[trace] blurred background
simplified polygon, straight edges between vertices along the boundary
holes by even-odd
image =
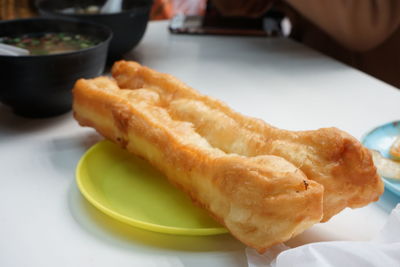
[[[264,0],[153,0],[149,19],[154,20],[171,20],[174,27],[170,28],[172,33],[261,35],[270,36],[282,36],[291,38],[325,54],[394,86],[400,89],[400,1],[380,0],[382,1],[366,0],[340,1],[320,0],[285,0],[278,1]],[[6,20],[32,17],[38,15],[35,5],[35,0],[0,0],[0,20]],[[182,23],[195,25],[197,29],[182,28]],[[187,19],[193,17],[202,18],[201,21]],[[263,31],[267,34],[260,34],[260,24]],[[178,27],[173,19],[178,17]],[[182,15],[187,17],[182,21]],[[241,29],[236,32],[233,28]]]
[[[171,18],[177,14],[198,15],[204,14],[206,7],[206,0],[153,0],[153,6],[151,12],[151,20],[163,20]],[[0,20],[6,20],[20,18],[27,18],[39,15],[35,7],[35,2],[38,0],[0,0]]]

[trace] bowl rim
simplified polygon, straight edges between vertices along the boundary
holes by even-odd
[[[144,10],[151,9],[152,6],[154,1],[152,0],[143,0],[144,5],[128,9],[123,10],[119,12],[110,13],[90,14],[67,14],[55,11],[56,10],[52,9],[43,8],[42,4],[50,1],[52,0],[43,0],[41,1],[36,1],[35,6],[38,10],[40,12],[44,12],[48,14],[52,14],[52,15],[68,17],[77,18],[82,17],[80,18],[99,17],[105,17],[118,16],[122,14],[125,14],[130,13],[135,10]]]
[[[90,47],[72,51],[59,53],[55,54],[39,55],[21,55],[17,56],[11,55],[0,55],[0,58],[7,59],[5,58],[25,59],[29,58],[30,59],[34,58],[36,59],[52,57],[60,57],[78,54],[92,50],[93,50],[105,44],[110,43],[113,37],[113,33],[111,29],[104,25],[97,23],[92,22],[85,20],[72,17],[68,18],[59,18],[33,17],[35,18],[30,18],[14,19],[10,20],[0,21],[0,27],[4,24],[11,24],[17,22],[41,21],[53,21],[74,23],[85,24],[93,27],[102,28],[107,34],[107,38],[106,38],[95,45]]]

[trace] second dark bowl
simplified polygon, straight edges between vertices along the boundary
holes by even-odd
[[[40,15],[50,17],[71,17],[90,21],[108,26],[113,31],[113,38],[110,44],[108,56],[109,63],[122,57],[122,55],[134,48],[141,40],[145,32],[148,23],[150,11],[152,4],[152,0],[123,0],[122,5],[122,11],[115,13],[93,14],[66,14],[61,11],[68,8],[85,7],[93,5],[102,7],[105,4],[106,0],[40,0],[36,2]]]

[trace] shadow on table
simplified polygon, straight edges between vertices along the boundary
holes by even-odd
[[[55,169],[61,174],[62,173],[66,175],[59,175],[59,177],[66,177],[71,178],[69,174],[73,173],[79,161],[84,153],[91,147],[100,141],[104,139],[104,138],[92,129],[90,128],[85,129],[85,131],[73,134],[69,134],[65,136],[54,136],[45,143],[42,147],[43,150],[47,151],[47,157],[52,164]]]
[[[63,122],[71,117],[71,112],[66,113],[61,115],[49,118],[39,119],[35,119],[25,118],[14,114],[11,109],[4,105],[0,104],[0,138],[3,136],[10,136],[10,134],[21,134],[28,132],[32,132],[52,127],[54,124],[58,124]]]
[[[318,224],[309,229],[285,243],[291,247],[296,247],[301,245],[306,244],[317,242],[334,241],[348,241],[349,237],[337,228],[340,224],[334,222],[338,217],[333,217],[330,221],[323,224]],[[385,192],[380,198],[378,202],[372,203],[368,205],[375,205],[384,212],[388,214],[393,210],[400,201],[400,197],[395,194],[389,190],[385,188]],[[360,224],[360,217],[357,218],[359,219],[355,220],[350,219],[350,223],[346,223],[346,228],[350,229],[354,229],[353,233],[359,230],[355,228]],[[331,224],[333,230],[336,228],[336,231],[331,231],[324,228],[326,224]],[[354,215],[358,210],[348,210],[351,212],[345,215],[350,216]]]
[[[113,219],[101,212],[84,199],[78,190],[74,182],[69,193],[69,205],[72,215],[77,223],[85,230],[92,235],[100,240],[118,247],[136,251],[141,247],[145,246],[166,251],[207,252],[215,251],[224,252],[244,250],[244,245],[228,234],[215,235],[211,236],[183,236],[158,233],[144,230],[125,224]]]

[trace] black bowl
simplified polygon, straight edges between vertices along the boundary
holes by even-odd
[[[0,94],[0,101],[11,107],[16,114],[34,118],[55,116],[69,111],[72,106],[72,95],[71,90],[76,80],[80,78],[89,78],[97,76],[103,73],[105,65],[108,46],[113,34],[108,28],[101,25],[76,20],[33,18],[31,19],[20,19],[0,22],[0,37],[47,32],[65,32],[85,35],[99,39],[100,43],[92,47],[71,52],[57,54],[20,56],[6,56],[0,55],[0,79],[1,83]]]
[[[113,32],[113,38],[110,44],[109,53],[109,62],[116,60],[122,57],[122,55],[131,50],[140,42],[145,32],[148,22],[152,4],[152,0],[122,0],[122,11],[114,13],[90,14],[77,14],[75,13],[69,14],[62,11],[66,9],[77,8],[85,8],[92,5],[101,7],[105,4],[106,0],[39,0],[36,4],[40,15],[50,17],[71,17],[90,21],[108,26]]]

